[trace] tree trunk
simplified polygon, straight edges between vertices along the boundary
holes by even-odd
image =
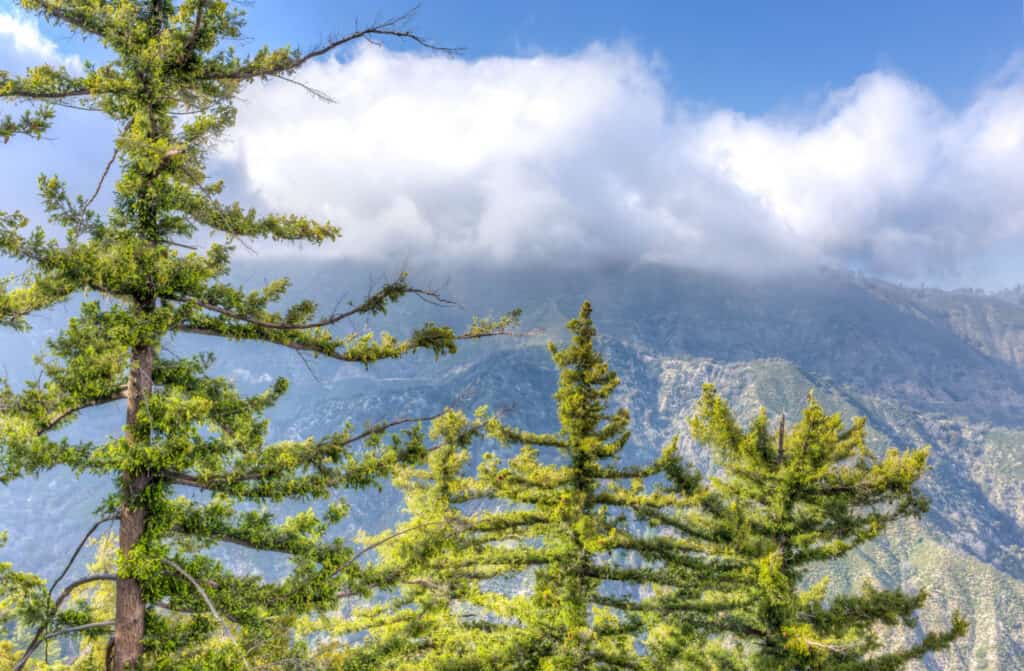
[[[131,667],[140,659],[143,649],[145,607],[140,584],[133,578],[119,577],[116,586],[113,671],[123,671]],[[119,548],[122,558],[126,557],[140,540],[145,529],[147,511],[138,503],[138,499],[152,479],[150,475],[126,472],[121,476],[122,502],[120,512]],[[154,361],[154,349],[150,346],[139,346],[133,349],[131,370],[129,380],[126,435],[129,443],[148,440],[146,436],[140,435],[136,429],[138,411],[142,402],[152,391],[152,377]]]

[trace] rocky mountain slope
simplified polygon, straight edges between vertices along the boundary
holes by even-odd
[[[828,271],[789,277],[742,279],[647,267],[571,273],[464,271],[449,277],[442,288],[467,307],[438,315],[434,307],[405,302],[387,321],[396,332],[423,318],[461,322],[471,313],[499,312],[516,305],[525,308],[524,327],[544,329],[544,335],[467,346],[454,358],[437,362],[427,356],[366,370],[308,361],[266,347],[216,347],[219,370],[253,392],[280,373],[293,379],[293,389],[272,415],[276,437],[324,433],[344,423],[431,412],[447,404],[504,407],[514,421],[541,431],[555,424],[550,397],[556,382],[543,343],[562,337],[562,326],[584,298],[592,300],[603,346],[623,379],[620,398],[632,409],[636,450],[655,451],[674,434],[682,435],[682,449],[700,467],[710,469],[709,456],[691,441],[685,424],[704,381],[714,381],[746,417],[764,405],[770,414],[796,414],[811,388],[828,409],[868,417],[873,447],[931,445],[933,469],[925,485],[934,505],[926,518],[905,524],[850,558],[835,578],[837,587],[871,578],[886,584],[928,588],[931,595],[922,623],[940,625],[956,607],[972,621],[971,635],[952,652],[922,664],[926,669],[987,670],[1024,668],[1024,308],[1012,291],[998,295],[913,289]],[[0,527],[11,531],[11,541],[0,556],[51,577],[78,538],[109,483],[83,487],[63,471],[0,488]],[[296,281],[296,295],[314,294],[330,306],[344,287],[350,299],[366,288],[366,269],[342,269],[308,263]],[[353,514],[340,531],[387,526],[401,514],[401,500],[387,490],[353,497]],[[5,363],[16,375],[30,374],[24,355],[32,344],[24,336],[4,333]],[[74,431],[100,435],[121,425],[118,408],[88,413]],[[238,555],[236,561],[255,570],[275,571],[274,558]],[[173,345],[180,353],[214,344],[195,337]],[[275,268],[265,264],[239,277],[275,277]],[[37,344],[48,328],[45,322],[31,339]]]

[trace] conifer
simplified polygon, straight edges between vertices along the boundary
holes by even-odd
[[[87,197],[77,195],[55,175],[38,180],[49,227],[32,227],[20,211],[0,212],[0,253],[24,264],[25,273],[0,285],[0,324],[27,329],[30,314],[70,301],[77,313],[37,358],[41,376],[19,388],[5,381],[0,387],[0,482],[33,475],[58,466],[110,478],[115,488],[97,516],[117,522],[119,554],[115,573],[92,576],[115,585],[114,621],[77,622],[74,632],[111,633],[110,668],[246,668],[250,656],[287,644],[289,619],[311,610],[331,607],[359,568],[348,543],[327,533],[343,506],[318,515],[311,509],[281,521],[264,505],[281,501],[326,498],[339,487],[362,487],[388,475],[392,467],[420,450],[415,440],[388,442],[380,436],[397,422],[377,424],[360,433],[347,426],[324,437],[268,443],[265,413],[288,389],[283,378],[256,396],[242,396],[230,380],[209,374],[212,356],[174,357],[164,345],[178,333],[232,341],[258,341],[308,355],[362,366],[424,350],[443,356],[454,352],[458,341],[501,333],[515,318],[477,322],[463,334],[430,322],[405,338],[359,331],[340,336],[331,328],[385,312],[390,304],[412,294],[437,299],[400,277],[381,286],[347,310],[324,313],[309,299],[278,309],[290,284],[282,278],[252,291],[232,283],[229,274],[234,244],[303,242],[314,246],[338,238],[335,226],[292,214],[264,214],[218,199],[224,184],[206,176],[207,153],[235,121],[235,99],[247,82],[290,77],[308,61],[356,40],[393,37],[430,45],[404,27],[408,17],[377,23],[308,51],[265,47],[243,56],[230,45],[243,37],[244,15],[235,4],[222,0],[21,0],[23,9],[100,45],[109,60],[77,72],[42,64],[19,76],[0,71],[0,101],[35,105],[24,117],[0,119],[2,140],[41,136],[57,107],[104,115],[117,127],[111,159]],[[288,555],[293,570],[281,582],[236,573],[207,550],[222,543]],[[84,409],[111,403],[126,405],[123,433],[98,444],[51,435],[69,426]],[[71,616],[41,585],[35,586],[36,607],[17,612],[38,634],[14,665],[20,669],[39,649],[39,642],[67,629]],[[93,206],[108,178],[115,179],[112,208],[102,213]],[[4,570],[0,580],[28,588],[20,574]]]
[[[366,577],[376,588],[374,600],[310,622],[310,632],[327,633],[333,638],[317,652],[328,668],[348,671],[381,668],[409,671],[451,669],[486,671],[536,668],[527,633],[512,618],[514,595],[501,592],[500,587],[516,587],[514,582],[486,585],[521,570],[529,555],[493,545],[501,541],[508,526],[523,523],[531,514],[512,520],[495,515],[486,505],[488,494],[479,481],[466,473],[471,457],[470,446],[482,433],[485,408],[479,409],[477,419],[469,419],[461,412],[449,411],[433,422],[430,435],[434,442],[424,465],[403,465],[394,476],[394,483],[404,494],[408,519],[390,530],[363,539],[366,552],[374,551],[377,557]],[[354,640],[352,634],[361,634],[366,637]]]
[[[550,347],[560,377],[556,398],[560,428],[554,433],[534,433],[511,426],[483,407],[472,421],[453,411],[434,424],[433,436],[442,440],[431,450],[428,469],[408,468],[395,482],[405,494],[409,519],[398,527],[366,541],[380,553],[379,584],[392,591],[387,598],[338,621],[345,632],[362,631],[368,636],[342,650],[340,669],[367,668],[497,670],[565,670],[657,668],[644,648],[650,630],[661,618],[705,609],[700,597],[716,575],[683,532],[665,533],[646,520],[658,515],[671,517],[700,500],[701,476],[681,462],[673,440],[653,462],[621,464],[630,436],[628,411],[611,403],[619,379],[597,352],[590,305],[586,303],[568,326],[573,338],[565,348]],[[474,477],[467,474],[472,445],[483,432],[503,448],[484,455]],[[501,455],[510,447],[516,448],[511,457]],[[689,561],[675,560],[688,553]]]
[[[827,576],[811,585],[805,584],[811,567],[828,568],[853,549],[881,535],[892,522],[926,513],[929,503],[917,486],[927,467],[928,448],[874,454],[865,443],[865,419],[857,418],[845,429],[840,414],[828,415],[810,394],[801,420],[788,432],[782,419],[776,432],[771,431],[764,408],[746,431],[740,427],[728,406],[711,385],[706,385],[691,422],[694,438],[711,447],[722,474],[713,485],[726,504],[721,513],[734,530],[732,551],[748,560],[745,605],[722,620],[722,628],[744,643],[724,668],[750,668],[759,670],[888,671],[899,669],[930,652],[944,649],[966,632],[966,622],[955,612],[948,630],[928,633],[917,643],[902,649],[886,648],[880,633],[888,627],[917,628],[916,613],[927,598],[925,589],[912,593],[865,584],[855,593],[830,594]]]
[[[649,652],[653,634],[662,622],[680,623],[719,609],[715,586],[728,569],[707,554],[699,525],[684,524],[687,512],[699,506],[704,495],[702,477],[679,457],[675,438],[664,446],[658,458],[646,462],[626,453],[631,439],[629,411],[612,400],[620,379],[596,349],[596,334],[590,303],[583,304],[577,317],[567,323],[572,339],[565,347],[548,346],[560,376],[555,398],[560,429],[553,433],[535,433],[507,425],[498,417],[490,417],[486,431],[503,446],[520,446],[516,455],[505,461],[496,452],[485,455],[478,476],[493,497],[509,506],[493,516],[513,520],[529,516],[522,525],[509,525],[503,540],[527,555],[532,582],[528,599],[518,601],[517,618],[535,642],[531,649],[541,652],[538,668],[552,670],[657,668]],[[674,528],[664,524],[665,519],[677,522]]]

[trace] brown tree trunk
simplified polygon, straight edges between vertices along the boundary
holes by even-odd
[[[137,663],[143,651],[145,605],[139,583],[133,578],[119,577],[116,584],[114,648],[112,671],[124,671]],[[122,557],[126,557],[139,541],[145,529],[146,511],[137,501],[152,479],[148,474],[126,473],[122,475],[121,487],[123,499],[120,512],[119,546]],[[146,436],[140,435],[136,428],[138,411],[141,403],[152,391],[152,377],[154,362],[154,349],[149,346],[138,346],[133,350],[131,371],[129,380],[126,434],[129,442],[149,440]]]

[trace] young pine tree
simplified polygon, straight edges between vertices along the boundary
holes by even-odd
[[[562,349],[551,345],[552,357],[560,373],[556,399],[560,427],[558,433],[534,433],[507,426],[494,417],[488,423],[488,433],[504,445],[520,445],[520,451],[506,464],[494,454],[485,456],[479,478],[495,498],[513,505],[513,511],[494,514],[515,516],[525,507],[537,520],[521,527],[510,527],[503,539],[532,551],[533,591],[521,604],[517,620],[541,643],[534,646],[543,651],[538,668],[556,670],[665,668],[653,649],[661,649],[665,622],[677,643],[682,635],[691,644],[707,615],[725,608],[719,595],[733,568],[708,553],[710,528],[687,515],[701,505],[705,495],[700,474],[682,462],[673,439],[655,461],[637,465],[621,464],[630,440],[630,417],[626,408],[613,408],[611,398],[620,381],[595,348],[596,333],[589,303],[584,303],[577,317],[567,324],[573,340]]]
[[[912,594],[865,585],[855,594],[828,595],[828,579],[806,586],[803,581],[812,565],[836,561],[854,548],[880,535],[895,520],[925,513],[928,501],[915,487],[926,470],[927,448],[900,453],[892,448],[881,458],[869,450],[864,442],[865,421],[859,417],[845,430],[840,415],[827,415],[811,395],[800,422],[787,433],[783,421],[773,434],[763,409],[746,432],[738,425],[728,406],[711,385],[706,385],[691,424],[695,438],[711,447],[724,475],[715,481],[715,488],[728,505],[735,532],[734,552],[750,561],[745,607],[724,620],[726,630],[743,640],[737,665],[759,670],[894,671],[930,652],[946,648],[966,631],[966,623],[955,613],[949,630],[926,634],[919,643],[900,650],[886,649],[881,633],[885,627],[917,627],[915,613],[925,601],[925,591]]]
[[[247,666],[243,651],[287,644],[289,617],[331,606],[357,565],[344,541],[326,536],[338,508],[321,518],[308,511],[281,522],[260,506],[269,502],[329,497],[338,486],[361,487],[384,475],[416,445],[382,442],[380,425],[358,436],[348,429],[320,438],[267,443],[264,411],[286,391],[285,379],[253,398],[241,395],[230,381],[208,374],[211,356],[173,357],[163,345],[179,333],[232,341],[249,340],[360,366],[426,349],[440,355],[454,352],[458,340],[500,333],[510,322],[477,323],[464,335],[430,323],[401,340],[384,333],[335,334],[329,328],[356,317],[380,314],[393,302],[418,291],[402,277],[381,287],[349,310],[322,315],[310,300],[276,311],[289,283],[282,279],[250,292],[228,281],[233,240],[298,241],[316,245],[339,235],[333,226],[295,215],[264,215],[218,199],[223,185],[206,177],[207,152],[235,120],[234,100],[246,82],[290,75],[311,59],[358,39],[390,36],[423,42],[395,20],[376,24],[308,52],[264,48],[242,57],[230,45],[243,36],[243,12],[226,0],[22,0],[23,9],[102,46],[108,62],[86,65],[82,74],[43,64],[19,76],[0,71],[0,100],[38,105],[24,117],[0,119],[0,137],[40,136],[50,124],[54,104],[108,117],[116,129],[111,161],[90,198],[76,197],[56,176],[39,178],[50,227],[30,229],[28,219],[18,211],[0,213],[0,252],[25,264],[23,275],[0,286],[0,323],[24,329],[31,314],[70,300],[78,312],[38,358],[41,376],[17,390],[5,382],[0,390],[0,482],[28,476],[59,466],[109,477],[114,489],[99,515],[118,524],[117,572],[93,577],[115,585],[114,621],[82,622],[65,614],[62,604],[42,590],[38,608],[20,610],[37,633],[14,666],[21,669],[43,641],[66,634],[110,632],[109,667],[186,668],[204,663],[184,653],[202,651],[210,668]],[[278,583],[235,573],[206,550],[221,543],[288,555],[292,574]],[[125,405],[123,433],[97,445],[51,434],[68,426],[83,409],[110,403]],[[112,208],[104,214],[91,207],[107,176],[117,175]],[[364,452],[355,451],[360,438],[372,439]],[[5,570],[0,580],[22,580],[19,575]]]
[[[488,434],[504,445],[520,445],[518,453],[508,461],[488,453],[480,467],[479,481],[505,509],[492,512],[493,520],[509,520],[500,539],[502,546],[525,554],[533,581],[530,594],[516,602],[513,615],[534,641],[532,649],[540,652],[537,668],[555,670],[642,668],[648,663],[643,646],[654,613],[660,618],[701,607],[702,592],[714,582],[717,571],[703,560],[686,534],[668,533],[645,522],[655,510],[665,515],[693,505],[700,489],[700,476],[681,462],[672,440],[657,459],[643,465],[624,465],[620,462],[630,438],[628,410],[613,407],[611,398],[620,381],[595,348],[596,333],[589,303],[584,303],[577,317],[567,324],[573,340],[563,348],[549,346],[560,377],[555,397],[560,427],[557,433],[535,433],[508,426],[495,417],[488,420]],[[687,554],[692,561],[674,561]]]
[[[329,632],[332,641],[316,652],[327,668],[348,671],[384,668],[399,671],[459,670],[464,671],[529,670],[537,667],[528,634],[510,618],[513,599],[486,582],[523,570],[532,553],[512,550],[493,544],[502,539],[509,525],[523,524],[533,514],[527,512],[513,520],[495,515],[486,506],[488,494],[476,479],[466,474],[472,442],[481,434],[483,408],[475,422],[458,411],[448,411],[433,423],[430,436],[434,441],[425,464],[401,466],[392,481],[404,494],[408,519],[395,528],[363,540],[366,552],[373,550],[377,556],[367,577],[376,598],[372,603],[347,609],[309,624],[313,632]]]

